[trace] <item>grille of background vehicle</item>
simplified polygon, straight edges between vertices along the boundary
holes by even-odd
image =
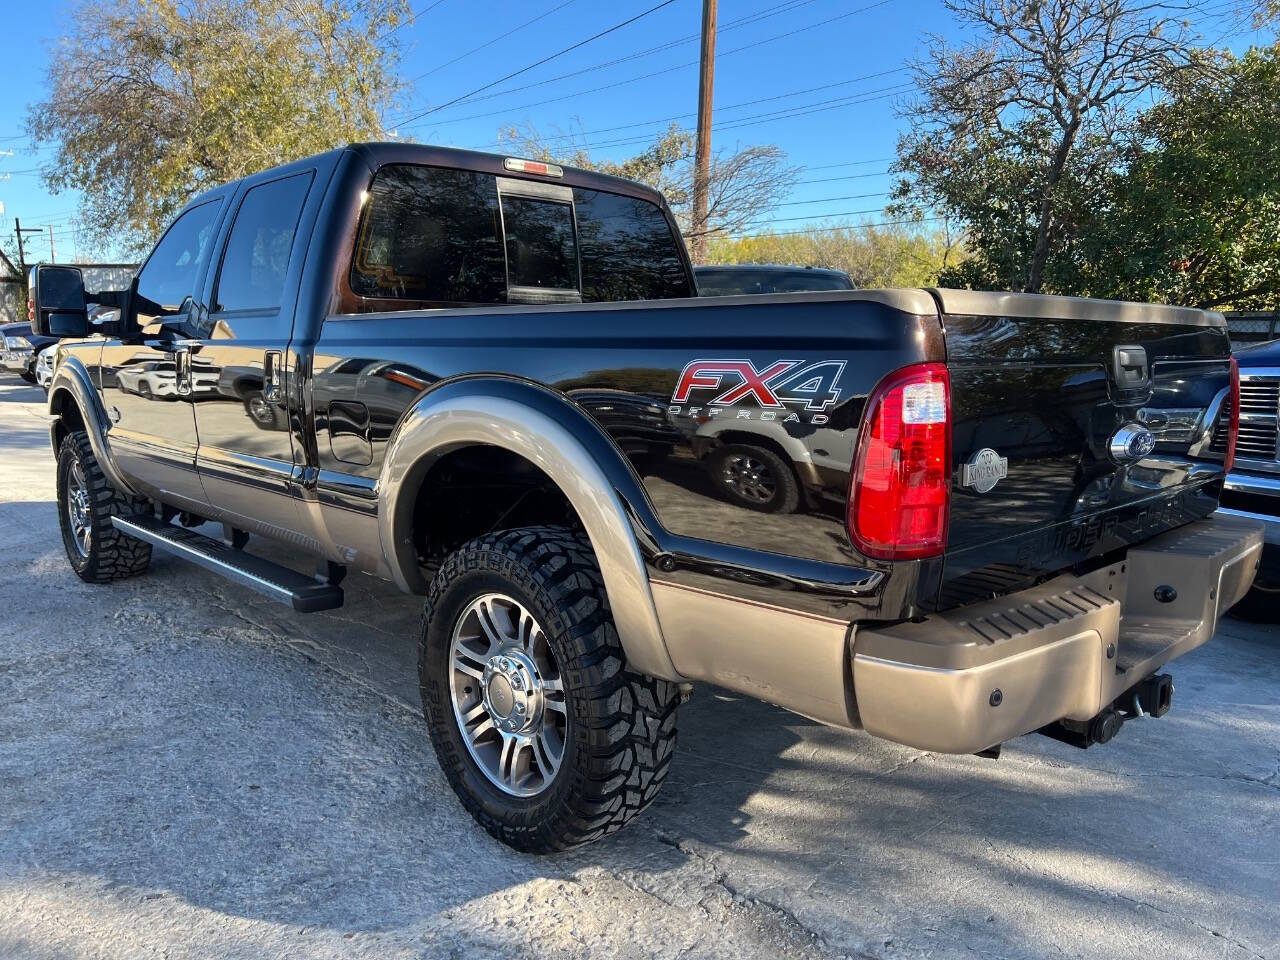
[[[1238,458],[1260,461],[1277,461],[1277,444],[1280,437],[1280,378],[1253,377],[1241,374],[1241,414],[1236,453]],[[1225,430],[1219,430],[1214,440],[1213,449],[1225,449]],[[1229,411],[1224,407],[1222,422],[1229,422]]]

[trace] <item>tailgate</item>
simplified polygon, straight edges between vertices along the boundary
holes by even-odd
[[[1222,316],[1198,310],[1057,297],[935,290],[943,316],[952,394],[954,484],[947,552],[938,604],[939,609],[1003,593],[1087,559],[1138,542],[1205,515],[1216,507],[1229,409],[1230,348]]]

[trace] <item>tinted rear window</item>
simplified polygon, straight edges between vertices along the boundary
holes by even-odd
[[[413,301],[426,305],[544,302],[579,298],[587,303],[694,296],[678,240],[659,205],[637,198],[583,189],[561,190],[563,198],[527,195],[504,186],[500,199],[494,175],[415,165],[391,165],[381,169],[371,185],[358,232],[350,277],[351,292],[367,299]]]
[[[584,301],[608,301],[677,298],[692,295],[684,263],[679,253],[678,241],[661,209],[654,204],[641,199],[603,192],[578,189],[574,191],[579,243],[582,262],[582,295]]]
[[[351,290],[362,297],[420,301],[430,303],[497,303],[506,302],[506,280],[496,186],[492,175],[424,166],[398,165],[385,167],[370,186],[350,277]]]
[[[508,285],[514,287],[532,287],[565,290],[578,290],[578,267],[572,205],[565,202],[505,195],[501,199],[507,254]]]

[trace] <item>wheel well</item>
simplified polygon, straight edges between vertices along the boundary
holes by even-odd
[[[85,424],[82,413],[71,394],[66,390],[61,390],[55,393],[51,406],[53,412],[59,416],[54,425],[54,447],[56,452],[60,448],[63,441],[68,434],[75,431],[85,429]]]
[[[471,445],[451,451],[434,463],[426,474],[414,502],[413,538],[419,562],[428,573],[433,572],[450,552],[471,539],[496,530],[538,525],[554,525],[582,529],[582,523],[566,496],[550,478],[534,464],[516,453],[491,445]]]

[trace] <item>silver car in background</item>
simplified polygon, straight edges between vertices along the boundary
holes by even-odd
[[[44,348],[37,354],[35,366],[35,373],[37,384],[47,392],[53,375],[56,347],[56,343]]]

